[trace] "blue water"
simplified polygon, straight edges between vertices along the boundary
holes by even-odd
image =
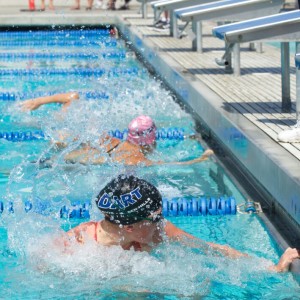
[[[162,244],[150,254],[123,250],[118,247],[107,248],[91,243],[75,246],[71,254],[63,253],[53,242],[62,232],[74,226],[78,221],[61,219],[58,212],[61,207],[75,201],[92,200],[104,184],[120,173],[132,173],[150,181],[158,187],[164,197],[208,197],[233,196],[239,204],[244,202],[246,196],[237,187],[226,171],[215,159],[189,166],[156,166],[148,168],[106,164],[101,166],[81,165],[69,165],[64,162],[62,152],[55,149],[49,140],[58,138],[60,131],[66,135],[69,146],[63,150],[65,154],[77,148],[80,142],[87,142],[96,146],[99,133],[115,129],[125,129],[130,120],[140,114],[148,114],[155,120],[157,127],[183,127],[186,133],[193,132],[195,124],[193,118],[178,105],[171,94],[161,83],[152,77],[122,40],[107,37],[111,43],[104,46],[103,37],[89,36],[85,33],[75,37],[67,31],[61,31],[46,37],[34,32],[28,33],[24,39],[20,36],[0,35],[0,70],[11,70],[1,77],[0,92],[30,94],[73,91],[107,93],[108,99],[87,99],[83,96],[62,116],[59,105],[45,106],[31,113],[21,112],[18,106],[19,101],[0,101],[0,132],[32,130],[42,130],[47,134],[48,140],[16,142],[0,139],[0,199],[6,202],[13,201],[15,213],[3,212],[0,218],[0,299],[11,299],[190,299],[297,299],[300,289],[290,274],[276,274],[266,271],[267,266],[277,261],[280,254],[275,243],[258,216],[244,215],[193,217],[174,217],[169,219],[181,228],[203,240],[229,245],[251,255],[248,259],[232,260],[209,253],[202,253],[198,248],[169,243]],[[191,139],[181,141],[169,140],[158,141],[156,151],[149,157],[154,160],[175,161],[192,159],[202,154],[206,145]],[[108,71],[114,68],[125,69],[134,68],[136,72],[110,75],[106,72],[100,75],[87,76],[83,74],[70,75],[69,71],[78,68],[92,70],[101,68]],[[24,201],[29,200],[34,203],[38,200],[50,206],[46,216],[24,211]],[[37,69],[65,69],[66,75],[38,75],[28,72]],[[47,169],[35,162],[41,158],[52,158],[52,167]],[[93,205],[90,212],[92,219],[103,218]],[[241,143],[241,151],[246,147]]]

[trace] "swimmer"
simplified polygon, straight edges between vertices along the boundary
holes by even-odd
[[[69,242],[73,241],[83,243],[88,239],[93,240],[102,245],[107,246],[115,245],[120,246],[125,250],[133,249],[136,251],[150,251],[157,245],[167,238],[176,241],[189,245],[201,245],[204,251],[211,250],[225,256],[236,259],[249,256],[226,245],[221,245],[209,242],[204,242],[197,238],[178,228],[170,222],[164,219],[162,213],[162,197],[159,191],[151,183],[133,176],[120,175],[110,182],[101,190],[96,199],[96,204],[99,209],[104,215],[104,220],[87,222],[81,224],[67,232],[69,241],[64,242],[66,249],[69,245]],[[294,259],[300,258],[300,252],[296,249],[288,248],[281,257],[279,263],[271,267],[270,270],[278,272],[286,272]]]
[[[79,149],[71,152],[64,157],[66,161],[71,163],[92,164],[102,164],[107,162],[107,157],[103,156],[103,153],[107,153],[111,161],[121,163],[127,165],[137,165],[141,164],[145,166],[165,164],[180,165],[188,165],[201,162],[207,160],[213,153],[213,151],[209,149],[204,152],[202,156],[192,160],[176,162],[150,161],[146,156],[154,150],[156,145],[156,127],[152,119],[148,116],[142,115],[132,120],[128,126],[128,135],[125,141],[106,135],[99,137],[99,146],[100,150],[85,144]],[[37,110],[41,105],[52,103],[62,103],[62,110],[66,110],[73,101],[79,99],[78,93],[68,93],[64,94],[60,94],[28,100],[21,103],[21,110]]]

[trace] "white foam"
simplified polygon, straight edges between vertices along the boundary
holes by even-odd
[[[29,187],[25,188],[19,189],[19,192],[30,193],[32,192],[33,188],[32,187]]]

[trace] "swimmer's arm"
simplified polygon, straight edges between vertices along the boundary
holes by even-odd
[[[74,150],[66,155],[65,156],[64,158],[66,162],[75,163],[88,164],[92,164],[96,165],[98,164],[102,164],[106,162],[106,159],[100,151],[87,145],[84,146],[86,147],[76,150]]]
[[[230,246],[215,244],[216,243],[205,242],[191,235],[177,227],[175,225],[168,221],[165,227],[165,231],[168,237],[193,247],[203,247],[207,248],[203,250],[209,250],[209,247],[210,248],[226,256],[233,258],[238,258],[248,256],[247,254],[239,252],[238,250],[228,247]],[[186,242],[190,239],[191,243]],[[198,242],[196,241],[200,242],[202,243],[196,243]]]
[[[74,163],[80,161],[78,160],[82,159],[82,156],[86,156],[87,154],[87,150],[85,149],[77,149],[79,150],[74,150],[67,154],[64,158],[66,162]]]
[[[180,242],[182,242],[189,246],[195,247],[204,247],[198,243],[193,243],[193,241],[200,241],[202,245],[203,241],[189,234],[175,226],[171,222],[167,222],[165,229],[167,236]],[[300,249],[288,247],[285,251],[276,265],[273,265],[268,268],[269,271],[280,272],[288,272],[291,265],[295,260],[300,259]],[[221,245],[213,243],[207,242],[206,241],[206,245],[211,248],[226,256],[233,258],[248,257],[248,255],[240,252],[226,245]],[[186,238],[190,239],[191,243],[186,243]],[[207,248],[203,250],[208,250]]]
[[[73,100],[79,99],[79,94],[75,92],[71,92],[69,93],[59,94],[31,99],[23,101],[20,105],[22,110],[25,111],[30,111],[38,109],[41,106],[45,104],[55,103],[59,103],[63,104],[63,109],[65,109],[70,105]]]
[[[163,161],[154,162],[149,160],[146,162],[144,163],[147,165],[189,165],[205,161],[212,155],[215,153],[210,149],[208,149],[198,158],[191,160],[187,161],[171,162],[161,162]]]

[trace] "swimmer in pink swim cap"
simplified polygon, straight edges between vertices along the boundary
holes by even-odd
[[[128,126],[128,135],[126,140],[124,141],[114,137],[106,136],[99,140],[101,147],[110,157],[112,162],[118,162],[127,165],[137,165],[141,164],[146,166],[163,164],[178,165],[188,165],[204,161],[208,159],[213,154],[213,150],[206,150],[201,157],[189,161],[173,162],[154,161],[150,160],[146,157],[148,153],[152,152],[156,145],[156,127],[153,121],[149,116],[142,115],[133,119]],[[96,164],[100,164],[105,162],[102,156],[97,156],[97,152],[93,156],[92,149],[88,148],[84,149],[84,151],[89,151],[89,157],[80,158],[83,154],[82,149],[74,151],[67,155],[65,159],[71,162],[89,163]]]
[[[128,165],[136,165],[141,164],[146,166],[163,164],[180,165],[189,165],[207,160],[214,152],[208,148],[200,157],[187,161],[174,162],[152,161],[145,156],[154,149],[156,145],[156,126],[150,116],[142,115],[131,120],[128,126],[128,134],[127,139],[123,141],[117,138],[106,135],[99,138],[99,143],[101,151],[86,144],[79,149],[71,152],[65,156],[65,160],[71,163],[94,164],[102,164],[107,162],[107,156],[103,155],[103,153],[108,153],[111,162],[116,162]],[[73,101],[77,101],[79,97],[78,93],[72,93],[60,94],[28,100],[21,103],[21,108],[24,110],[34,110],[45,104],[52,103],[61,103],[65,110]]]

